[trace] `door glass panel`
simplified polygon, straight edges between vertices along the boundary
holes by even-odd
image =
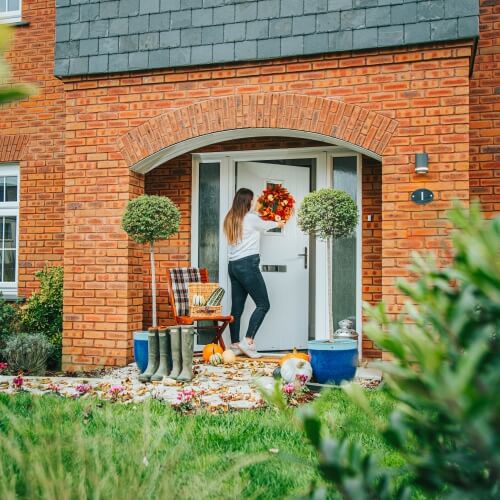
[[[344,319],[348,318],[352,320],[355,327],[356,311],[356,237],[355,233],[352,237],[333,241],[333,254],[332,258],[333,276],[333,313],[334,329],[338,329],[338,322]],[[334,188],[344,190],[357,202],[357,157],[337,157],[333,159],[333,182]]]
[[[275,189],[278,185],[283,185],[283,181],[276,182],[267,181],[266,188],[267,189]],[[276,227],[265,232],[270,233],[277,233],[281,234],[282,232],[282,228]],[[260,193],[254,193],[255,198],[256,197],[260,196]]]
[[[198,264],[200,268],[207,268],[209,273],[210,281],[219,282],[219,248],[220,206],[220,165],[217,161],[213,163],[201,163],[199,169],[199,181],[198,242]]]

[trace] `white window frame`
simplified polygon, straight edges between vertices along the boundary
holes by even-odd
[[[18,164],[0,164],[0,177],[9,176],[13,176],[17,177],[17,202],[0,202],[0,216],[16,216],[16,244],[15,248],[16,252],[15,278],[15,282],[4,282],[0,281],[0,290],[4,296],[9,298],[17,296],[18,284],[19,254],[19,217],[20,183],[20,172]]]
[[[21,21],[22,4],[22,0],[19,0],[19,9],[17,10],[10,11],[0,12],[0,24],[5,24],[19,22]],[[0,0],[0,3],[4,3],[7,4],[8,0]]]

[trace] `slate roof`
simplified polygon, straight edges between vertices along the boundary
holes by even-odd
[[[400,46],[477,37],[479,33],[478,21],[479,0],[100,0],[56,0],[57,9],[56,28],[55,75],[62,76],[105,73],[241,61],[396,46]]]

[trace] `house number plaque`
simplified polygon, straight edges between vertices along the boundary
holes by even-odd
[[[434,198],[434,193],[431,191],[427,189],[418,189],[411,194],[411,200],[417,204],[426,204],[431,202]]]

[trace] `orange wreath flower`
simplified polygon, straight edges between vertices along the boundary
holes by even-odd
[[[277,184],[272,187],[266,189],[262,192],[257,201],[259,206],[258,212],[262,219],[273,221],[288,221],[293,214],[293,209],[295,204],[295,200],[288,190],[280,184]]]

